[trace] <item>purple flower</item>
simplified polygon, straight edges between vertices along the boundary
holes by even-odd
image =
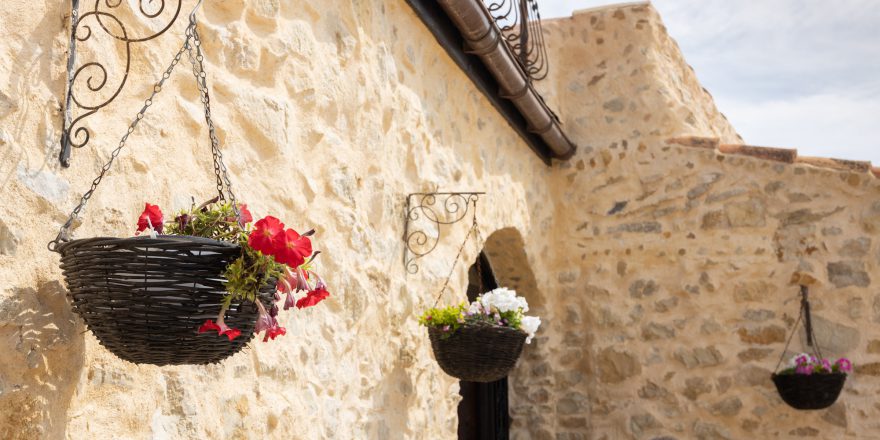
[[[267,312],[265,308],[260,301],[257,301],[257,305],[259,310],[259,316],[255,326],[254,333],[259,333],[274,327],[275,319]]]
[[[831,372],[832,370],[832,366],[829,360],[827,359],[822,359],[822,368],[828,372]]]
[[[809,361],[809,357],[806,355],[800,355],[796,360],[797,365],[806,365]]]
[[[290,308],[294,307],[296,303],[296,300],[292,292],[287,292],[284,304],[283,306],[284,310],[288,310]]]
[[[840,358],[836,363],[840,370],[844,372],[850,372],[852,369],[852,365],[851,361],[846,358]]]

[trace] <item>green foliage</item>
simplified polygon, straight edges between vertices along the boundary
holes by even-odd
[[[167,233],[171,235],[185,235],[209,238],[217,240],[236,243],[247,240],[247,232],[238,222],[234,211],[230,203],[216,203],[216,200],[212,200],[198,207],[193,206],[190,210],[183,210],[177,213],[173,221],[168,224],[166,228]]]
[[[465,324],[472,325],[504,325],[516,329],[520,329],[523,316],[522,310],[511,311],[500,313],[485,314],[481,313],[468,314],[469,305],[464,302],[457,305],[450,306],[443,308],[432,308],[423,313],[419,320],[421,325],[444,329],[446,333],[445,337],[451,336],[458,328]]]
[[[443,308],[432,308],[423,313],[419,320],[420,325],[442,328],[448,326],[452,332],[465,323],[465,315],[468,305],[464,302],[458,305],[450,306]]]
[[[223,305],[228,307],[233,300],[240,300],[256,301],[259,290],[269,279],[281,277],[285,265],[277,263],[273,258],[251,248],[248,244],[249,225],[242,227],[236,216],[231,203],[217,203],[215,198],[200,206],[178,212],[173,221],[167,224],[166,230],[169,235],[185,235],[208,238],[238,244],[241,248],[241,256],[228,265],[223,275],[227,280],[225,285],[229,294],[224,297]]]

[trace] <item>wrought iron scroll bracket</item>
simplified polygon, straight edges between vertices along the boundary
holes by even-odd
[[[404,239],[405,243],[403,260],[407,273],[414,274],[419,271],[418,260],[432,252],[437,246],[441,240],[442,227],[455,224],[465,218],[470,209],[484,192],[436,192],[434,193],[416,193],[408,194],[406,201]],[[430,235],[424,226],[434,229],[435,235]]]
[[[80,14],[80,0],[71,0],[70,33],[68,48],[67,77],[67,86],[62,115],[59,161],[63,167],[69,167],[72,148],[81,148],[88,144],[91,138],[91,130],[84,125],[85,119],[94,114],[114,101],[126,84],[131,64],[131,48],[132,44],[148,41],[158,37],[170,29],[180,14],[183,0],[137,0],[139,14],[149,20],[159,19],[164,16],[171,15],[170,19],[155,31],[146,35],[134,35],[124,24],[114,9],[123,4],[122,0],[94,0],[94,8]],[[83,64],[77,68],[77,42],[85,43],[99,32],[114,40],[124,48],[125,64],[119,79],[111,80],[109,71],[101,61],[91,61]],[[94,96],[78,96],[76,84],[81,84],[86,92],[90,92]]]

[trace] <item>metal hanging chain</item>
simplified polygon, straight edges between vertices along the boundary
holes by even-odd
[[[473,234],[479,237],[479,232],[477,220],[477,205],[476,207],[477,200],[472,200],[474,209],[472,226],[469,230],[459,249],[449,273],[432,307],[435,308],[446,291],[451,278],[465,246],[470,238],[471,234]],[[482,280],[480,277],[480,284],[482,289]],[[480,270],[479,263],[479,258],[478,261],[478,271]],[[481,276],[481,271],[477,273]]]
[[[820,362],[823,357],[817,342],[812,324],[810,309],[810,304],[808,298],[808,287],[801,285],[801,302],[799,315],[793,327],[790,335],[783,350],[774,372],[778,371],[784,359],[786,353],[794,336],[797,333],[798,325],[803,319],[807,341],[807,345],[812,348],[813,353]]]
[[[191,15],[191,23],[187,30],[187,38],[185,46],[200,95],[200,99],[203,104],[205,120],[208,126],[209,136],[211,143],[213,163],[217,184],[217,188],[220,200],[226,200],[224,193],[224,184],[229,197],[229,201],[237,218],[241,219],[241,216],[232,187],[219,145],[219,141],[211,115],[209,90],[207,84],[207,77],[204,67],[204,58],[201,48],[201,42],[193,15]]]
[[[205,116],[211,140],[215,175],[220,199],[225,200],[223,189],[225,184],[236,217],[240,219],[241,215],[232,192],[231,186],[226,167],[222,160],[222,156],[210,112],[209,99],[205,73],[203,64],[204,58],[200,48],[201,42],[197,33],[195,13],[203,1],[200,0],[190,15],[190,22],[185,33],[186,37],[184,43],[175,55],[173,59],[153,88],[152,92],[120,140],[118,145],[111,153],[110,158],[103,166],[99,174],[93,181],[88,191],[84,193],[78,205],[73,209],[66,222],[62,225],[56,238],[47,244],[47,248],[51,251],[57,251],[57,246],[62,242],[70,241],[70,228],[79,215],[126,144],[127,140],[153,103],[156,95],[162,91],[165,83],[169,78],[186,51],[193,66],[193,72],[200,91],[200,97],[205,109]]]

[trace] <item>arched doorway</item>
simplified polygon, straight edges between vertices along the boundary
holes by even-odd
[[[516,373],[522,369],[528,369],[530,352],[532,357],[541,356],[537,350],[538,342],[534,341],[525,347],[523,356],[512,373],[511,381],[506,378],[490,383],[460,382],[460,392],[462,399],[458,408],[459,422],[458,439],[463,440],[508,440],[511,436],[511,430],[522,430],[524,421],[530,417],[520,409],[518,417],[525,419],[517,421],[511,417],[512,403],[510,387],[515,382],[523,385],[523,373]],[[544,309],[543,298],[538,294],[535,276],[528,263],[524,241],[519,231],[514,228],[506,228],[495,231],[488,237],[475,263],[469,268],[467,293],[469,302],[473,300],[481,293],[501,286],[513,289],[526,298],[530,306],[530,315],[542,316]],[[532,405],[519,396],[518,407]]]

